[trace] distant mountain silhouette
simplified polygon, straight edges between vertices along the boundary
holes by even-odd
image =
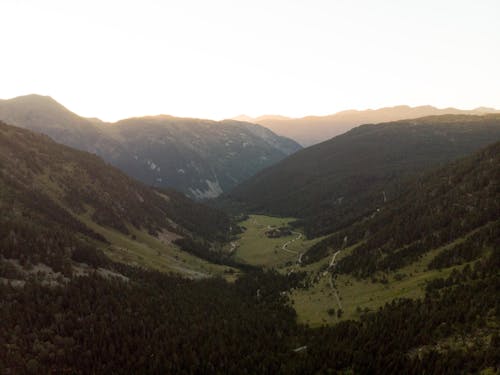
[[[431,106],[421,106],[413,107],[402,105],[401,106],[389,107],[372,110],[349,110],[343,111],[327,116],[309,116],[301,118],[290,118],[282,116],[272,115],[266,115],[255,118],[247,118],[247,121],[253,122],[265,126],[277,134],[293,139],[305,147],[321,142],[343,133],[359,125],[371,123],[377,123],[437,115],[452,114],[474,114],[499,113],[500,111],[492,108],[481,107],[471,110],[464,110],[453,108],[447,108],[441,109]]]

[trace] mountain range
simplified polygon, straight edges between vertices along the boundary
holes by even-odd
[[[271,167],[267,168],[238,186],[225,196],[232,204],[254,212],[302,218],[299,222],[310,236],[316,236],[332,232],[358,219],[387,201],[398,197],[401,182],[407,177],[467,155],[490,143],[500,139],[500,114],[482,115],[453,115],[433,116],[411,120],[404,120],[373,125],[363,125],[322,143],[304,149]]]
[[[447,115],[363,126],[299,152],[265,170],[236,189],[237,207],[244,215],[255,209],[300,217],[295,229],[282,228],[286,238],[266,238],[271,223],[282,223],[286,218],[250,217],[245,221],[257,228],[261,237],[231,220],[224,212],[196,203],[176,191],[144,185],[93,154],[56,143],[47,136],[0,122],[0,300],[0,354],[0,373],[221,373],[307,374],[318,373],[372,373],[417,374],[496,373],[500,343],[498,295],[500,289],[499,212],[499,154],[500,115]],[[234,262],[242,241],[249,241],[254,246],[248,257],[248,268]],[[258,267],[279,254],[289,260],[275,270]],[[309,235],[328,234],[299,249],[303,226]],[[314,327],[299,320],[304,314],[317,319]],[[88,120],[96,126],[97,141],[101,139],[99,121]]]
[[[299,118],[291,118],[283,116],[271,115],[266,115],[255,118],[243,115],[234,118],[263,125],[277,134],[293,139],[303,146],[307,147],[321,142],[343,133],[359,125],[366,124],[371,124],[445,114],[466,114],[479,115],[489,113],[498,113],[500,111],[492,108],[480,107],[470,110],[464,110],[453,108],[447,108],[441,109],[431,106],[422,106],[412,107],[404,105],[388,107],[378,109],[358,110],[348,110],[325,116],[310,116]]]
[[[37,95],[30,95],[0,101],[0,119],[7,123],[48,135],[56,141],[75,148],[93,153],[121,169],[126,173],[148,185],[174,188],[195,199],[213,198],[230,189],[260,170],[277,162],[301,148],[295,141],[277,135],[262,126],[244,122],[229,120],[219,122],[208,120],[180,118],[163,115],[127,119],[110,124],[96,119],[83,118],[73,113],[51,98]]]

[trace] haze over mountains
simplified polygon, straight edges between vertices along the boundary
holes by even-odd
[[[277,135],[262,126],[231,120],[217,122],[209,120],[178,118],[164,115],[135,118],[119,121],[113,124],[106,123],[96,119],[83,118],[71,112],[51,98],[37,95],[29,95],[22,97],[0,101],[0,119],[7,123],[46,134],[58,142],[99,155],[108,162],[120,168],[126,173],[149,185],[176,188],[194,199],[213,198],[235,186],[261,169],[271,165],[301,148],[295,141]]]
[[[469,114],[478,115],[488,113],[498,113],[500,111],[492,108],[481,107],[471,110],[464,110],[453,108],[447,108],[441,109],[431,106],[422,106],[412,107],[404,105],[389,107],[377,109],[359,110],[348,110],[325,116],[309,116],[301,118],[291,118],[283,116],[271,115],[266,115],[255,118],[243,115],[234,118],[237,119],[259,124],[268,128],[277,134],[293,139],[305,147],[321,142],[343,133],[359,125],[377,123],[437,115],[452,114]]]

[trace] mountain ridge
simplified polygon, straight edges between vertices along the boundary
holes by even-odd
[[[461,158],[408,179],[402,186],[402,193],[397,197],[382,203],[372,213],[316,244],[305,253],[303,259],[305,263],[316,261],[327,254],[328,249],[340,249],[354,245],[354,249],[338,263],[338,272],[354,274],[358,277],[366,278],[382,272],[393,272],[416,261],[422,256],[433,249],[456,243],[437,257],[441,265],[449,266],[472,260],[481,256],[484,247],[493,247],[499,236],[500,204],[498,193],[500,185],[500,171],[498,167],[500,160],[500,140],[465,157]],[[474,233],[464,246],[458,240],[470,233]],[[432,260],[428,263],[430,268],[437,268],[438,262]],[[450,220],[450,218],[460,218],[460,220]],[[460,255],[460,246],[464,247]]]
[[[263,126],[233,120],[215,121],[202,119],[182,118],[166,115],[136,117],[109,123],[93,118],[83,118],[72,112],[49,96],[31,95],[0,101],[0,119],[8,123],[49,135],[55,140],[71,147],[97,154],[112,164],[120,168],[131,176],[151,185],[178,189],[192,198],[202,199],[215,197],[254,174],[261,169],[278,161],[301,148],[296,142],[275,134]]]
[[[325,234],[351,222],[377,206],[383,200],[398,194],[399,181],[414,174],[464,156],[500,138],[500,115],[442,115],[410,120],[404,120],[373,125],[369,124],[357,127],[344,134],[297,152],[279,163],[260,172],[225,195],[220,201],[226,200],[231,204],[241,205],[252,212],[300,218],[308,234],[314,236]]]
[[[440,267],[432,278],[421,268],[399,269],[389,246],[368,248],[366,253],[342,247],[351,240],[340,235],[304,254],[305,268],[290,263],[288,272],[251,270],[226,281],[221,277],[193,280],[138,267],[140,258],[149,256],[141,251],[130,265],[112,263],[93,247],[94,240],[106,245],[97,233],[84,247],[71,233],[82,233],[57,210],[57,198],[64,197],[77,213],[80,209],[91,215],[85,202],[98,209],[101,204],[116,219],[148,216],[164,209],[173,201],[180,203],[180,213],[201,220],[203,215],[177,199],[175,193],[166,193],[143,186],[93,155],[57,144],[48,137],[27,130],[0,124],[0,275],[0,294],[4,303],[0,303],[0,340],[5,350],[0,350],[0,367],[7,373],[47,373],[52,372],[97,373],[239,373],[302,374],[325,373],[493,373],[498,366],[498,349],[500,344],[498,303],[500,254],[491,244],[498,244],[498,227],[481,227],[459,244],[432,252],[433,260],[418,267]],[[456,173],[437,173],[430,185],[424,183],[424,198],[445,196],[438,204],[423,198],[419,207],[434,215],[430,221],[422,214],[414,221],[415,212],[405,213],[405,205],[401,205],[404,221],[386,220],[390,208],[375,212],[375,220],[385,225],[367,236],[397,244],[427,237],[443,240],[454,239],[493,214],[498,219],[498,144],[478,156],[451,166]],[[328,314],[332,327],[323,319],[315,326],[300,323],[294,308],[299,305],[313,305],[324,298],[321,313]],[[415,255],[398,248],[395,254],[404,261],[414,259],[424,247],[415,247]],[[126,237],[153,240],[142,231],[135,231],[132,224]],[[370,266],[380,260],[391,266],[389,273],[384,267],[373,276]],[[374,300],[381,295],[372,291],[381,289],[393,296],[384,303]],[[163,248],[154,248],[161,262],[166,262],[169,255]],[[204,220],[208,230],[219,228],[209,214]],[[145,200],[154,197],[141,211],[137,187]],[[330,261],[329,252],[340,247],[343,253]],[[91,229],[103,228],[92,219],[83,223]],[[408,291],[407,280],[413,280],[420,292]],[[348,293],[353,283],[358,287],[355,301]],[[455,228],[434,235],[433,224],[446,229]],[[183,268],[188,266],[171,255],[170,261]],[[235,270],[224,266],[225,277],[234,276]],[[153,232],[163,216],[150,220]],[[372,281],[356,279],[358,269],[361,277],[372,275]],[[388,257],[372,260],[379,250]],[[362,229],[353,240],[366,238]],[[99,218],[114,226],[104,214]],[[454,190],[447,200],[448,185]],[[122,253],[122,241],[115,250]],[[197,229],[202,229],[199,222],[193,222]],[[274,244],[267,250],[278,251]],[[314,263],[315,255],[323,261]],[[201,275],[191,270],[193,278]]]
[[[361,110],[352,109],[340,111],[329,115],[311,115],[297,118],[293,118],[276,115],[265,115],[254,118],[249,117],[250,121],[254,122],[267,127],[276,133],[290,138],[295,140],[300,144],[305,147],[316,144],[341,134],[359,125],[371,123],[382,123],[384,122],[446,114],[474,114],[499,113],[500,111],[494,108],[480,107],[469,110],[458,109],[453,107],[439,108],[429,105],[416,106],[414,107],[406,105],[395,106]]]
[[[130,177],[93,154],[56,143],[48,136],[0,122],[0,208],[2,212],[0,230],[0,254],[7,258],[30,260],[31,264],[42,262],[59,271],[71,272],[72,259],[87,260],[97,258],[106,263],[103,256],[96,255],[101,251],[124,263],[135,263],[152,268],[196,274],[190,268],[180,264],[172,254],[179,250],[173,242],[180,238],[196,240],[202,237],[207,252],[215,244],[228,240],[231,221],[224,213],[191,201],[183,195],[173,190],[159,190],[148,187]],[[198,269],[203,262],[192,257],[193,266]]]

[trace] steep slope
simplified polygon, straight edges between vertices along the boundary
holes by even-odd
[[[275,163],[301,148],[296,142],[277,135],[259,125],[229,120],[220,122],[205,120],[176,118],[169,116],[160,116],[129,119],[110,124],[94,119],[83,118],[71,112],[49,97],[30,95],[7,100],[0,101],[0,119],[10,124],[46,134],[55,140],[66,145],[96,154],[121,169],[129,175],[149,185],[174,188],[193,198],[212,198],[233,187],[240,182],[250,177],[260,170]]]
[[[340,272],[351,273],[360,277],[367,277],[379,272],[393,271],[409,265],[434,249],[454,243],[430,262],[430,268],[440,268],[472,261],[480,257],[485,247],[492,247],[499,252],[500,225],[500,141],[472,155],[408,181],[403,185],[403,191],[397,199],[387,202],[370,215],[316,244],[303,257],[304,262],[309,263],[320,259],[330,252],[355,245],[355,249],[338,263],[337,268]]]
[[[102,148],[107,148],[118,147],[111,138],[107,137],[102,123],[81,117],[70,111],[50,97],[37,95],[28,95],[6,100],[0,100],[0,121],[17,126],[29,129],[36,132],[48,135],[58,142],[74,148],[81,149],[93,153],[97,153]]]
[[[253,119],[248,117],[246,121],[253,122],[265,126],[277,134],[293,139],[305,147],[321,142],[343,133],[357,126],[362,124],[386,122],[407,119],[437,115],[452,114],[467,114],[478,115],[498,112],[498,110],[482,107],[471,110],[463,110],[452,108],[439,109],[431,106],[420,106],[416,107],[402,106],[397,106],[370,110],[372,109],[362,111],[354,110],[343,111],[327,116],[310,116],[302,118],[289,118],[281,116],[263,116]]]
[[[472,155],[402,182],[400,197],[381,204],[359,220],[327,237],[304,241],[299,228],[294,233],[275,238],[266,235],[270,228],[285,227],[291,219],[253,215],[241,223],[245,231],[233,241],[238,243],[233,257],[245,259],[248,263],[278,268],[283,274],[305,275],[304,288],[298,288],[290,294],[300,322],[316,325],[334,324],[341,319],[360,319],[369,311],[374,311],[401,298],[416,299],[425,296],[426,292],[440,290],[462,283],[470,278],[483,278],[484,266],[498,275],[497,268],[493,270],[489,257],[500,260],[500,141]],[[479,340],[484,340],[484,332],[475,332]]]
[[[494,373],[498,366],[500,313],[498,306],[500,251],[486,247],[474,263],[447,270],[426,284],[420,279],[426,292],[419,299],[408,299],[394,293],[394,300],[373,311],[361,310],[355,320],[340,321],[343,309],[338,309],[336,325],[313,328],[299,324],[289,296],[298,292],[311,293],[311,287],[300,272],[248,272],[230,284],[219,277],[195,281],[120,264],[103,271],[106,260],[93,246],[106,241],[77,219],[72,198],[66,202],[64,193],[68,187],[89,212],[103,204],[115,219],[110,222],[122,221],[130,232],[137,233],[127,221],[137,219],[146,220],[151,231],[165,226],[164,215],[155,214],[167,207],[164,202],[185,205],[170,194],[158,193],[130,180],[92,155],[55,144],[46,137],[0,124],[0,299],[0,369],[2,373],[178,373],[207,374],[232,373],[297,374],[342,373],[370,374],[374,373],[421,374]],[[488,207],[498,215],[498,144],[465,162],[421,180],[424,193],[429,191],[431,200],[423,199],[421,205],[432,209],[437,202],[438,218],[446,218],[460,227],[462,222],[479,224],[476,212]],[[38,266],[40,261],[65,274],[46,286],[43,275],[48,269]],[[440,210],[464,201],[475,208],[458,211],[448,210],[439,216]],[[426,225],[416,221],[415,228],[424,236],[432,236]],[[336,281],[335,266],[319,273]],[[90,270],[81,266],[81,261],[101,268]],[[493,237],[488,232],[479,239],[498,238],[498,229]],[[146,215],[158,203],[159,207],[150,218]],[[404,209],[390,218],[405,217]],[[393,287],[392,281],[382,287],[390,291]],[[81,190],[71,189],[76,179]],[[88,226],[101,228],[91,219]],[[448,186],[456,190],[447,196]],[[332,307],[332,293],[327,296]],[[344,284],[356,282],[353,277]]]
[[[354,221],[397,195],[399,182],[412,174],[466,155],[500,138],[500,115],[471,116],[457,115],[445,115],[373,125],[363,125],[333,139],[300,151],[274,166],[263,171],[240,185],[227,195],[232,204],[241,204],[252,211],[302,218],[307,233],[314,236],[331,232]]]
[[[172,260],[176,247],[171,241],[181,238],[203,239],[209,251],[210,244],[227,239],[230,222],[223,213],[191,201],[177,192],[167,190],[157,191],[145,186],[125,175],[117,169],[106,164],[97,156],[57,144],[46,136],[0,123],[0,222],[0,248],[3,256],[36,263],[41,262],[61,271],[61,259],[65,262],[66,272],[70,272],[70,260],[74,258],[95,258],[101,249],[117,260],[126,253],[135,262],[147,267],[149,259],[141,259],[146,253],[138,254],[137,248],[153,254],[155,268],[189,272],[189,267],[177,267]],[[204,262],[193,259],[194,269],[198,268]]]
[[[195,198],[213,198],[253,175],[263,168],[271,165],[297,150],[299,146],[293,141],[278,136],[261,126],[235,121],[216,122],[207,120],[174,118],[169,116],[156,116],[123,120],[111,125],[110,133],[128,152],[112,153],[102,149],[100,154],[106,159],[132,176],[151,185],[163,186],[168,185],[180,190]]]

